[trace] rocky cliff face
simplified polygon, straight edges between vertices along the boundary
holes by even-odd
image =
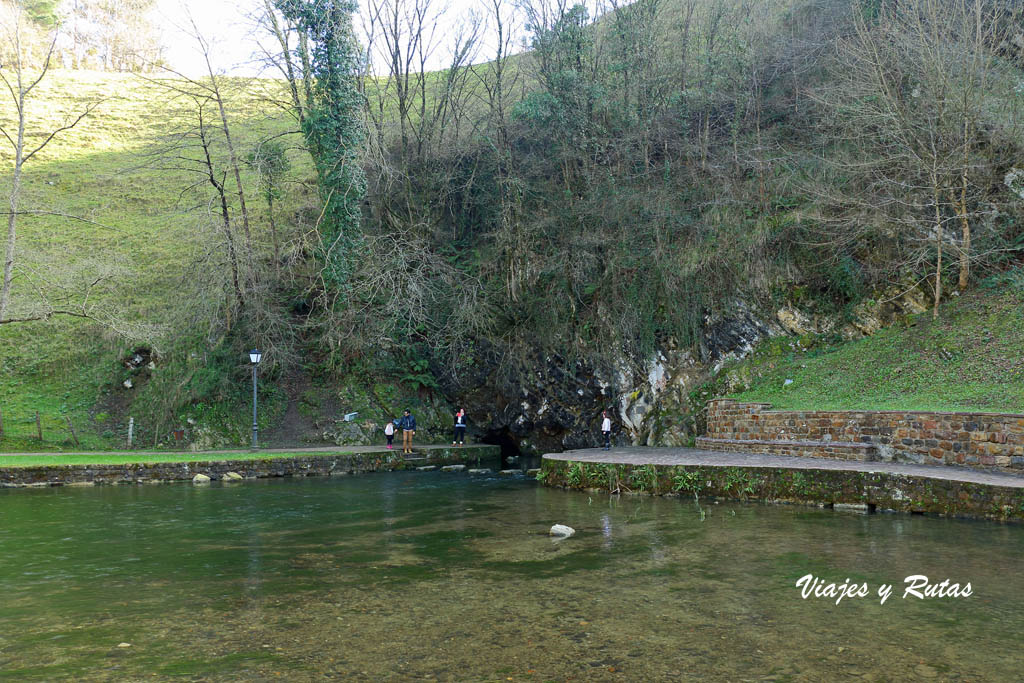
[[[470,370],[457,377],[446,377],[441,386],[451,402],[466,407],[472,428],[485,440],[529,453],[540,453],[600,445],[600,411],[609,409],[616,427],[616,442],[623,445],[680,446],[690,444],[703,428],[702,409],[718,393],[736,391],[743,385],[742,375],[719,376],[730,363],[747,357],[759,342],[773,336],[837,333],[849,339],[868,335],[911,314],[923,312],[930,306],[927,294],[916,287],[895,285],[860,303],[848,321],[818,314],[812,309],[787,304],[773,311],[759,310],[739,299],[723,314],[707,317],[699,343],[684,349],[670,342],[639,364],[623,357],[611,369],[592,366],[581,360],[569,361],[558,356],[537,356],[527,363],[501,364],[493,350],[483,352]]]

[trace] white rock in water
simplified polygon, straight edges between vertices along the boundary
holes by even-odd
[[[468,470],[468,474],[490,474],[492,471],[488,468],[474,468]]]
[[[225,473],[221,477],[222,481],[240,481],[244,478],[237,472],[230,471]]]
[[[209,476],[202,474],[196,474],[193,478],[192,482],[195,484],[202,484],[209,483],[211,480]]]
[[[567,538],[571,536],[575,533],[575,529],[566,525],[556,524],[551,527],[549,534],[552,536],[557,536]]]
[[[459,464],[455,465],[451,465],[444,466],[440,469],[445,472],[464,471],[467,467],[463,464]]]

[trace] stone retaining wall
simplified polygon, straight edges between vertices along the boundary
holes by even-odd
[[[875,445],[879,460],[945,465],[967,465],[975,467],[1024,471],[1024,414],[884,411],[793,411],[771,410],[771,403],[738,403],[727,398],[709,401],[707,408],[707,435],[698,440],[698,446],[722,450],[743,450],[743,441],[778,442],[849,442]],[[810,454],[819,457],[832,457],[821,447]],[[730,440],[732,448],[724,447],[724,440]]]
[[[419,466],[475,463],[479,460],[496,459],[501,455],[498,446],[469,446],[455,449],[446,448],[423,451],[425,458],[409,461],[390,451],[353,454],[340,454],[288,456],[262,459],[250,459],[198,461],[182,463],[163,463],[157,462],[114,465],[64,465],[21,467],[0,467],[0,487],[163,483],[177,481],[190,481],[198,473],[219,481],[227,472],[235,472],[246,478],[324,476],[407,469]]]
[[[867,511],[891,511],[1010,521],[1024,521],[1024,488],[924,477],[891,472],[870,472],[836,469],[802,469],[754,467],[687,465],[635,465],[563,460],[545,456],[538,479],[547,485],[575,489],[658,495],[678,495],[688,499],[709,497],[740,500],[855,508]]]

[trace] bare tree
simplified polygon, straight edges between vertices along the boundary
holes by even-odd
[[[876,19],[854,13],[854,33],[839,43],[834,85],[817,93],[817,98],[833,111],[846,144],[860,151],[863,156],[840,162],[858,181],[854,189],[872,206],[868,225],[887,221],[907,228],[901,238],[912,247],[905,261],[912,269],[932,260],[933,316],[937,316],[943,289],[944,250],[948,248],[959,257],[959,287],[968,286],[972,248],[972,224],[991,211],[986,199],[999,181],[998,169],[988,152],[991,130],[1019,128],[1018,113],[1006,109],[1006,103],[1014,101],[1012,79],[993,49],[1001,43],[1005,16],[1001,5],[980,0],[902,0],[898,3],[883,3]],[[959,224],[960,240],[949,228]]]
[[[11,146],[13,154],[13,175],[9,196],[2,286],[0,284],[0,323],[20,321],[8,317],[16,261],[17,231],[16,222],[19,211],[23,167],[48,145],[57,135],[74,127],[91,113],[99,105],[99,101],[88,104],[83,111],[68,116],[63,124],[52,130],[40,132],[26,132],[30,119],[29,107],[32,93],[49,71],[56,41],[56,28],[52,33],[46,45],[42,46],[37,73],[32,72],[34,46],[27,41],[25,4],[19,0],[5,14],[2,28],[5,45],[3,62],[0,66],[0,77],[10,96],[16,112],[15,130],[0,126],[0,132]],[[66,308],[51,308],[42,318],[55,314],[71,314]]]

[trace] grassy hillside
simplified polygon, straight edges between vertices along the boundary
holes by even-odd
[[[66,420],[70,418],[83,448],[108,448],[123,443],[125,424],[115,409],[136,400],[142,388],[124,390],[120,383],[131,375],[121,362],[137,344],[156,350],[189,345],[201,354],[217,341],[202,338],[205,331],[182,324],[203,302],[188,299],[195,266],[218,248],[210,240],[217,219],[210,212],[210,187],[193,174],[168,169],[168,163],[152,157],[170,134],[196,125],[188,100],[171,98],[165,90],[129,74],[54,71],[46,76],[29,101],[29,135],[50,131],[93,101],[102,100],[95,112],[74,128],[60,134],[25,167],[20,209],[66,214],[83,220],[55,215],[20,215],[18,227],[18,265],[23,268],[14,291],[15,311],[32,307],[34,285],[45,282],[52,297],[100,273],[110,277],[109,286],[94,294],[102,305],[118,312],[114,328],[68,317],[0,327],[0,404],[5,432],[4,450],[55,448],[73,445]],[[262,82],[242,89],[239,81],[227,81],[229,112],[239,153],[245,156],[260,140],[296,128],[288,116],[267,117]],[[257,177],[246,167],[243,175],[256,243],[265,250],[269,242],[265,206],[257,192]],[[311,191],[293,182],[280,203],[283,216],[295,211]],[[312,172],[307,154],[294,146],[289,153],[295,179]],[[35,411],[40,412],[45,443],[36,441]],[[0,159],[6,169],[13,162],[9,147],[2,147]],[[0,109],[0,119],[8,126],[14,114],[10,107]],[[7,196],[11,175],[6,171],[0,179],[0,190]],[[142,425],[138,436],[153,440],[153,425]],[[163,369],[158,356],[153,376]],[[226,152],[216,149],[222,162]]]
[[[1011,412],[1024,413],[1024,287],[1019,285],[983,290],[942,305],[941,317],[933,321],[930,312],[912,317],[906,324],[884,329],[869,338],[838,344],[826,344],[815,340],[784,337],[765,342],[751,358],[725,371],[734,381],[747,382],[748,388],[730,397],[743,401],[764,401],[782,409],[861,409]]]

